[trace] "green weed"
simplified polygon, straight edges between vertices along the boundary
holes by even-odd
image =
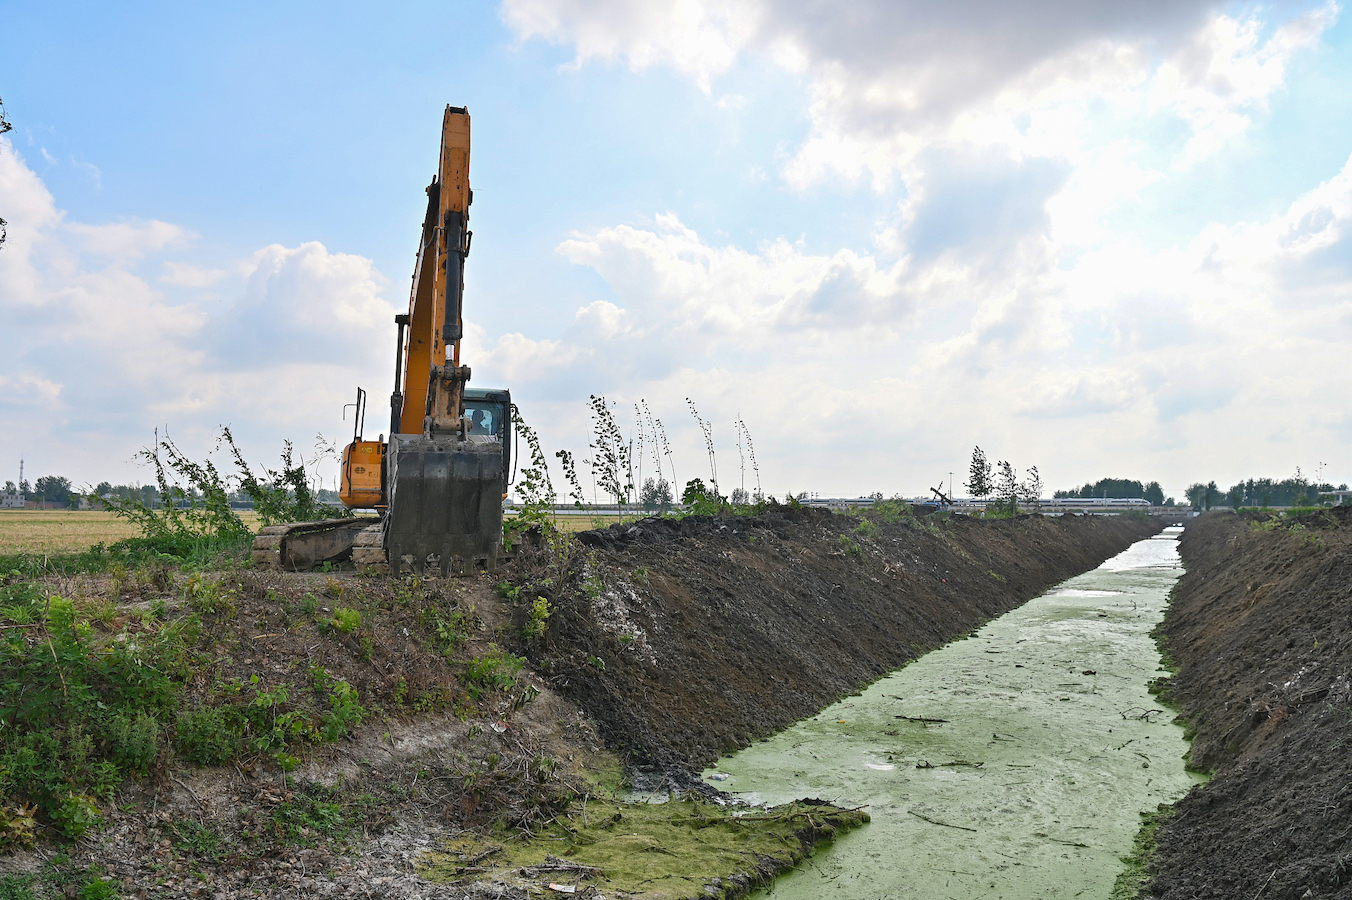
[[[337,608],[331,625],[343,634],[351,634],[362,627],[362,616],[358,610],[347,608]]]
[[[538,595],[528,612],[525,624],[521,628],[521,636],[527,640],[537,640],[543,637],[548,627],[547,623],[551,612],[549,604],[546,598]]]
[[[489,651],[482,657],[475,657],[466,664],[464,680],[468,693],[477,702],[485,691],[511,689],[517,682],[517,677],[524,668],[525,660],[490,644]]]
[[[0,900],[37,900],[33,888],[37,880],[36,876],[28,875],[7,875],[0,878]]]
[[[175,848],[196,858],[211,860],[218,859],[222,852],[222,836],[211,827],[192,820],[187,819],[170,823],[168,827],[172,835],[170,839]]]
[[[855,559],[862,559],[864,554],[862,547],[847,535],[840,535],[838,541],[843,552],[848,556]]]

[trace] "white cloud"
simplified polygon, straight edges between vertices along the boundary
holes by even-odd
[[[165,261],[163,265],[163,270],[159,280],[164,283],[178,287],[197,288],[206,287],[220,281],[226,274],[225,270],[206,268],[185,262]]]
[[[200,289],[220,285],[228,270],[161,257],[179,253],[193,235],[181,225],[156,221],[95,224],[68,222],[43,184],[8,144],[0,144],[0,206],[9,222],[9,239],[0,251],[0,332],[7,337],[0,363],[0,456],[28,457],[34,471],[98,480],[147,477],[129,465],[136,449],[150,442],[155,426],[167,426],[192,454],[210,451],[217,425],[230,423],[253,459],[275,459],[284,438],[307,448],[315,432],[341,433],[340,411],[360,383],[373,389],[387,385],[394,340],[393,307],[383,299],[384,280],[367,258],[329,252],[319,243],[264,247],[242,262],[245,284],[231,300]],[[133,263],[144,263],[160,277],[149,281]]]
[[[651,230],[622,225],[571,238],[557,248],[570,262],[594,267],[626,302],[624,311],[633,318],[628,327],[643,335],[656,331],[692,341],[692,351],[702,354],[730,343],[746,348],[764,349],[789,331],[853,331],[880,326],[886,328],[901,320],[915,301],[903,288],[904,261],[886,267],[846,249],[829,256],[807,254],[783,238],[765,243],[754,253],[732,246],[710,246],[671,213],[656,216]],[[590,313],[611,330],[618,328],[616,314],[598,306]]]
[[[65,227],[66,233],[77,239],[83,250],[119,261],[128,261],[162,250],[171,245],[181,245],[193,236],[179,226],[159,221],[153,221],[146,223],[132,222],[102,225],[92,225],[70,222]]]
[[[709,92],[712,78],[728,70],[759,28],[760,4],[731,1],[707,3],[696,0],[673,0],[667,3],[636,3],[623,0],[506,0],[502,6],[502,17],[522,39],[539,38],[556,43],[571,43],[576,49],[575,67],[594,59],[610,62],[624,58],[635,71],[654,65],[670,65]]]

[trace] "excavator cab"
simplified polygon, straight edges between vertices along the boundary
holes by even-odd
[[[508,473],[513,472],[511,456],[513,434],[510,391],[503,389],[480,389],[465,387],[464,392],[465,416],[471,420],[471,434],[492,436],[501,444],[503,455],[503,472]]]

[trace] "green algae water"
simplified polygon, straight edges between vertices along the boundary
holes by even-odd
[[[1180,529],[1171,528],[981,628],[975,635],[930,653],[852,697],[730,758],[705,773],[719,788],[753,801],[777,804],[803,797],[817,797],[844,807],[866,807],[873,821],[780,879],[761,895],[786,898],[1108,898],[1145,812],[1179,798],[1196,781],[1184,770],[1184,731],[1148,692],[1149,682],[1164,673],[1150,632],[1162,617],[1170,590],[1182,571],[1175,546]]]

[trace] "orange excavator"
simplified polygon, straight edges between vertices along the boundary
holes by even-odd
[[[350,559],[359,566],[397,574],[408,571],[446,576],[494,569],[502,540],[502,502],[505,498],[511,439],[511,399],[508,390],[469,389],[470,367],[461,364],[463,273],[473,237],[467,226],[472,195],[469,183],[470,118],[466,109],[448,106],[444,113],[438,172],[427,189],[428,200],[407,314],[395,316],[398,333],[389,439],[364,440],[365,392],[358,388],[353,441],[342,451],[339,499],[350,509],[375,509],[379,518],[344,518],[264,527],[255,540],[252,557],[257,565],[297,570],[328,560]]]

